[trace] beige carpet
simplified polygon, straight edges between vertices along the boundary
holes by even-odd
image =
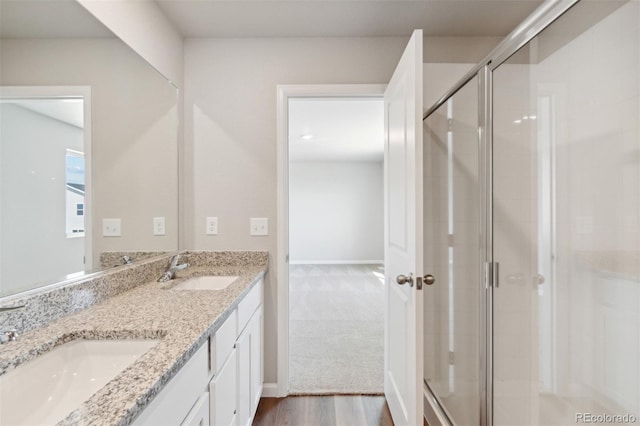
[[[291,265],[290,270],[290,362],[290,393],[296,394],[383,394],[384,330],[383,318],[384,314],[383,269],[382,265]]]

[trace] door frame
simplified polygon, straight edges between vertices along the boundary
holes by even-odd
[[[289,394],[289,264],[288,260],[289,250],[289,156],[288,141],[289,115],[288,104],[289,98],[336,98],[340,97],[377,98],[383,98],[387,84],[307,84],[303,85],[277,85],[277,92],[277,252],[276,265],[277,287],[277,358],[277,384],[265,384],[263,396],[284,397]]]

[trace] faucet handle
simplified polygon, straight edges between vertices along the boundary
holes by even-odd
[[[170,268],[174,268],[177,266],[180,256],[178,253],[171,258],[170,264]]]

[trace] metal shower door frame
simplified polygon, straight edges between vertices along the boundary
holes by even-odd
[[[493,426],[493,291],[497,286],[497,265],[493,254],[493,73],[496,69],[581,0],[547,0],[513,31],[481,61],[469,71],[433,105],[424,111],[423,121],[452,97],[474,77],[478,77],[478,144],[479,154],[478,158],[480,205],[480,228],[479,241],[482,249],[481,268],[478,272],[478,285],[482,286],[481,296],[480,353],[480,403],[479,407],[481,426]],[[446,419],[450,425],[455,425],[455,420],[450,418],[442,403],[425,383],[426,400],[437,413],[439,419]]]

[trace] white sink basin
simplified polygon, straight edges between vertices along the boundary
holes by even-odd
[[[36,425],[55,424],[64,418],[147,351],[157,344],[159,340],[88,340],[78,339],[60,346],[0,376],[0,425]]]
[[[178,284],[171,289],[175,290],[222,290],[226,288],[238,278],[238,276],[203,276],[201,277],[194,277]]]

